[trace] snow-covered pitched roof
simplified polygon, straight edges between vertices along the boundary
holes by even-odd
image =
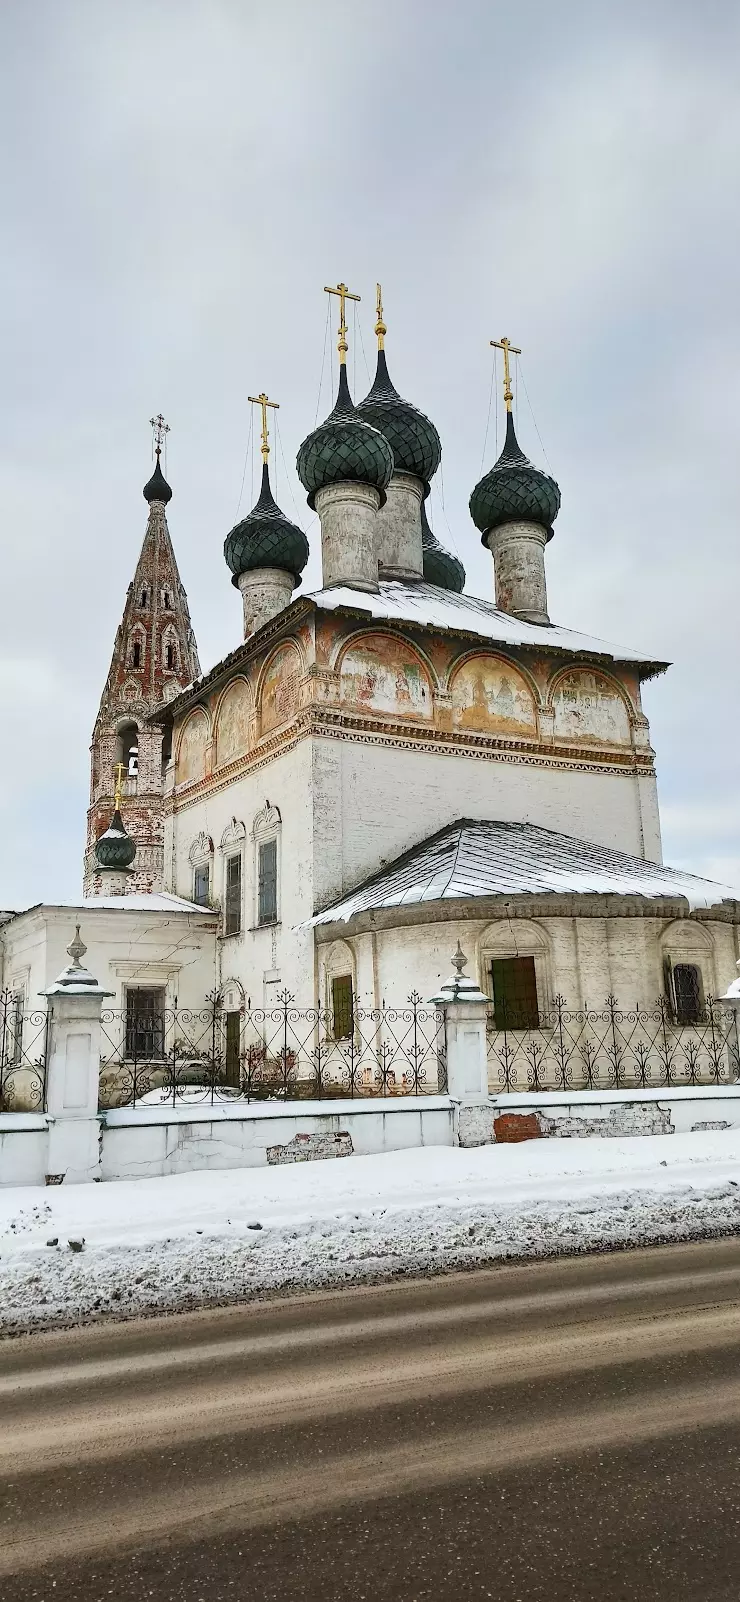
[[[505,645],[543,647],[574,653],[603,656],[622,662],[633,662],[649,666],[653,672],[663,670],[668,664],[631,648],[624,648],[562,627],[531,624],[498,610],[491,602],[465,594],[459,594],[422,582],[381,581],[378,593],[360,591],[348,586],[337,586],[315,592],[305,597],[323,610],[347,609],[356,612],[367,612],[372,619],[402,621],[442,630],[463,631]]]
[[[521,822],[462,820],[455,822],[399,857],[395,862],[309,921],[309,926],[347,920],[364,911],[445,900],[530,895],[614,895],[685,899],[693,910],[740,899],[738,892],[724,885],[628,855],[614,849]]]
[[[38,903],[24,911],[34,912],[44,908],[50,910],[79,910],[92,913],[98,910],[161,912],[171,913],[176,912],[196,913],[212,918],[219,916],[213,908],[205,907],[165,892],[150,893],[134,893],[126,895],[96,896],[74,901]]]

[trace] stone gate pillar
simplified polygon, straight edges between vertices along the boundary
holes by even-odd
[[[72,960],[46,992],[49,1020],[46,1090],[46,1108],[52,1120],[49,1130],[48,1175],[56,1181],[83,1182],[98,1178],[100,1173],[99,1146],[98,1097],[102,1000],[114,993],[105,991],[80,961],[87,949],[81,939],[79,924],[74,939],[66,949]]]
[[[449,1095],[458,1102],[457,1136],[460,1146],[473,1146],[493,1142],[493,1111],[488,1092],[488,1075],[486,1041],[486,1024],[487,1012],[491,1005],[490,998],[481,992],[476,982],[462,973],[467,961],[459,942],[452,962],[455,973],[429,1002],[444,1011],[448,1089]]]

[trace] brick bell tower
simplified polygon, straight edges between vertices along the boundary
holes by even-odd
[[[115,809],[116,766],[122,762],[121,813],[125,828],[137,846],[130,878],[130,893],[150,892],[163,888],[163,805],[164,771],[170,755],[161,726],[147,721],[148,717],[201,674],[196,643],[166,519],[166,507],[173,494],[162,472],[160,458],[168,427],[161,415],[153,420],[156,460],[154,473],[142,492],[150,510],[142,547],[116,636],[113,654],[92,737],[91,752],[91,784],[84,869],[84,896],[106,894],[94,852],[95,842],[108,827]]]

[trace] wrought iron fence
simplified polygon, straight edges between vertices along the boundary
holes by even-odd
[[[0,993],[0,1111],[36,1111],[45,1109],[48,1029],[48,1014],[46,1009],[28,1010],[24,1007],[22,996],[10,989],[2,989]]]
[[[504,1010],[488,1017],[487,1050],[490,1089],[500,1091],[615,1090],[736,1083],[740,1077],[740,1049],[736,1013],[724,1010],[710,997],[693,1023],[677,1022],[667,1001],[661,997],[652,1008],[621,1009],[615,998],[609,995],[602,1010],[569,1009],[559,995],[548,1012],[539,1012],[537,1027],[516,1028],[508,1025]]]
[[[241,1099],[251,1101],[433,1094],[447,1089],[443,1014],[422,1004],[421,996],[413,992],[405,1006],[364,1009],[353,1006],[348,1016],[339,1017],[334,1008],[299,1008],[286,990],[271,1008],[226,1010],[221,994],[209,996],[201,1009],[171,1008],[139,1014],[133,1009],[103,1011],[100,1092],[101,1106],[148,1104],[171,1105]]]

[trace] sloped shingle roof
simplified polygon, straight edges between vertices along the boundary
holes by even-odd
[[[688,900],[691,910],[740,899],[740,895],[730,887],[595,844],[522,822],[463,820],[455,822],[402,855],[390,866],[311,919],[310,925],[348,920],[360,912],[435,901],[525,895],[615,895]]]

